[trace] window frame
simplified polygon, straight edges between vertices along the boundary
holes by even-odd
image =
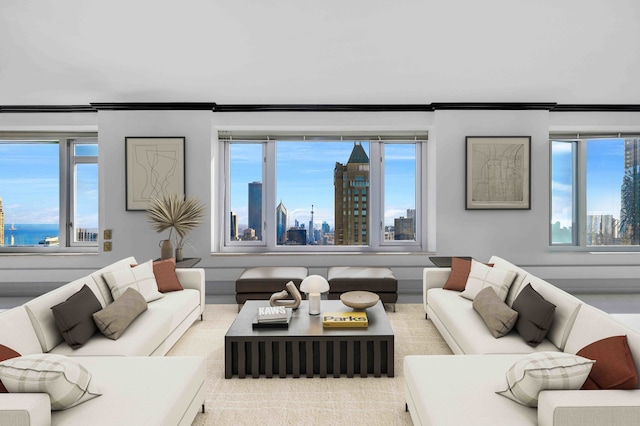
[[[0,132],[0,143],[49,143],[54,142],[58,144],[59,166],[58,180],[59,196],[59,214],[58,225],[59,233],[58,238],[59,246],[42,246],[14,247],[0,246],[0,254],[33,253],[40,254],[63,253],[98,253],[99,234],[95,241],[83,242],[75,242],[73,234],[73,221],[75,210],[75,164],[98,163],[98,156],[89,156],[79,157],[74,155],[74,149],[77,144],[98,144],[98,135],[94,132]]]
[[[640,139],[640,133],[636,132],[630,133],[617,132],[617,133],[604,132],[580,133],[576,132],[564,133],[550,132],[549,138],[549,246],[552,251],[610,252],[640,252],[640,245],[587,245],[587,141],[595,139]],[[564,142],[574,144],[573,161],[573,205],[572,243],[553,243],[552,234],[553,195],[551,185],[553,184],[552,147],[552,142]]]
[[[263,133],[248,133],[219,131],[218,140],[222,147],[219,168],[223,171],[222,182],[224,189],[220,194],[218,202],[222,204],[224,212],[217,225],[223,232],[219,233],[220,253],[280,253],[284,254],[297,253],[333,253],[426,252],[428,240],[426,234],[427,208],[426,204],[427,194],[426,175],[428,135],[424,130],[418,135],[376,133],[376,138],[369,134],[366,138],[353,134],[327,135],[320,132],[309,135],[279,134],[275,136],[267,136]],[[278,245],[277,241],[276,194],[277,190],[276,171],[276,143],[290,141],[315,142],[324,140],[351,143],[357,141],[370,142],[370,187],[367,193],[369,205],[367,230],[369,237],[369,245],[336,246],[332,245],[305,245],[302,251],[299,246]],[[231,221],[230,210],[230,146],[237,143],[263,143],[263,148],[263,241],[231,241],[230,234]],[[416,240],[384,241],[384,158],[382,145],[394,143],[415,144],[416,148],[415,165],[416,169],[415,186]],[[372,191],[374,180],[379,190]]]

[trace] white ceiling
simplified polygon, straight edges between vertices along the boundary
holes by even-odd
[[[175,102],[344,104],[463,102],[640,103],[640,3],[636,0],[231,0],[0,0],[0,105],[86,105],[92,102]]]

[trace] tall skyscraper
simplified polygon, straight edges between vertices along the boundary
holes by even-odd
[[[365,245],[369,244],[368,207],[368,191],[370,180],[370,168],[368,156],[361,144],[355,143],[347,164],[336,163],[334,171],[334,183],[335,193],[334,206],[335,212],[335,226],[334,233],[335,245]]]
[[[4,246],[4,214],[2,202],[2,198],[0,198],[0,246]]]
[[[238,229],[237,216],[234,212],[230,212],[230,239],[231,241],[235,241],[239,239]]]
[[[308,243],[312,245],[315,243],[314,222],[314,213],[313,206],[312,204],[311,211],[311,218],[309,222]]]
[[[262,240],[262,182],[253,182],[248,184],[248,227],[255,230],[255,238],[258,240]]]
[[[640,244],[640,139],[625,139],[624,148],[624,175],[621,187],[621,207],[619,227],[620,227],[620,237],[627,239],[628,243],[635,245]]]
[[[414,222],[413,218],[407,218],[402,217],[394,219],[394,240],[415,240],[414,226]]]
[[[288,220],[288,212],[286,208],[281,201],[276,208],[276,218],[277,244],[284,245],[287,238]]]

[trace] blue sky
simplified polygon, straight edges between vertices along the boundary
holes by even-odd
[[[336,162],[346,163],[353,149],[353,142],[278,142],[276,172],[277,185],[276,206],[281,200],[288,211],[290,226],[296,219],[308,226],[312,204],[314,211],[314,223],[318,226],[324,221],[334,226],[334,197],[333,174]],[[387,148],[385,169],[386,175],[385,224],[392,225],[394,217],[405,216],[407,208],[415,208],[415,147],[411,145],[394,145]],[[231,210],[238,215],[239,225],[247,225],[247,194],[248,182],[262,181],[260,157],[261,149],[259,145],[248,145],[236,144],[232,146],[231,171]],[[363,147],[369,156],[369,144],[363,141]]]
[[[15,143],[17,144],[0,144],[0,198],[2,198],[6,224],[59,224],[59,147],[57,143],[41,144]],[[88,165],[79,171],[78,180],[78,190],[79,198],[77,206],[79,226],[90,228],[97,228],[98,224],[97,199],[97,165]]]
[[[587,156],[586,160],[587,176],[587,215],[611,214],[616,218],[620,218],[620,208],[621,186],[624,173],[624,139],[595,139],[587,141]],[[552,174],[553,176],[552,189],[553,203],[552,222],[560,221],[562,226],[566,227],[571,226],[571,157],[570,144],[563,144],[555,142],[554,149]]]

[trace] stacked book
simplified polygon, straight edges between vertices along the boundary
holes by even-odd
[[[368,328],[368,319],[365,311],[354,311],[352,312],[327,312],[323,314],[323,328]]]
[[[270,307],[260,307],[258,308],[256,317],[253,323],[253,328],[288,328],[289,321],[291,316],[291,309],[286,308],[283,306],[277,306],[273,307],[269,306]]]

